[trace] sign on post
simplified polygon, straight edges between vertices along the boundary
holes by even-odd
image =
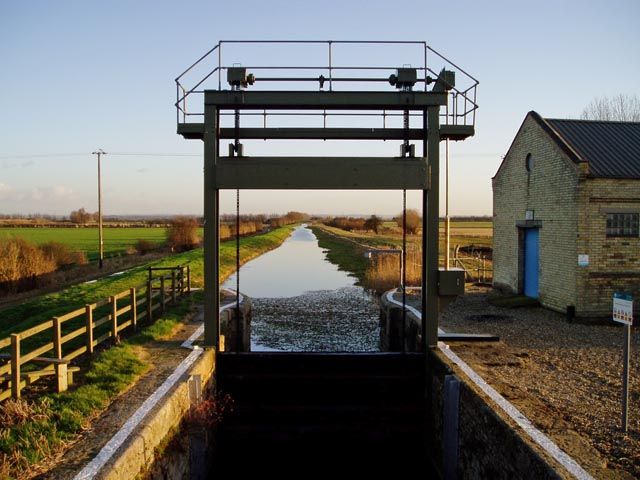
[[[626,433],[628,430],[628,408],[629,386],[629,363],[631,344],[631,328],[633,320],[633,300],[631,295],[622,293],[614,293],[613,302],[613,320],[624,324],[625,333],[623,347],[623,370],[622,385],[623,389],[622,396],[622,430]]]
[[[628,325],[632,325],[633,317],[633,303],[631,295],[627,294],[619,293],[614,293],[613,302],[613,319],[614,321]]]

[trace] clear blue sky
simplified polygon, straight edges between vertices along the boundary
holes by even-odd
[[[29,212],[64,214],[79,207],[96,210],[96,164],[89,152],[102,147],[108,152],[172,153],[186,156],[107,156],[103,162],[104,213],[202,213],[202,142],[184,140],[175,134],[174,77],[220,39],[329,39],[424,40],[480,80],[476,137],[451,146],[451,213],[456,214],[490,214],[492,177],[527,111],[535,110],[545,117],[577,117],[593,97],[620,93],[640,94],[640,3],[636,0],[569,1],[541,0],[534,2],[500,1],[301,1],[182,2],[149,1],[0,1],[0,213]],[[326,213],[397,213],[401,207],[401,193],[297,192],[243,192],[242,211],[281,212],[293,209]],[[345,151],[382,151],[386,147],[366,147],[348,144]],[[261,142],[247,146],[249,154],[265,153]],[[359,63],[363,59],[347,52],[343,56],[344,63]],[[233,207],[233,197],[225,193],[223,212]],[[271,54],[264,54],[265,64],[277,61]],[[417,195],[410,195],[410,205],[417,205]]]

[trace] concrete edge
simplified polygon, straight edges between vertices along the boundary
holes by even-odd
[[[538,430],[529,419],[492,387],[464,361],[450,349],[448,345],[442,342],[438,342],[438,348],[432,351],[456,376],[488,406],[495,417],[510,427],[534,453],[562,478],[574,478],[580,480],[594,480],[592,476],[578,463],[570,455],[566,453],[545,434]]]
[[[157,448],[169,433],[179,425],[184,415],[191,408],[188,380],[191,375],[201,375],[202,385],[208,384],[215,370],[215,352],[212,348],[204,351],[200,357],[183,377],[180,382],[162,401],[161,405],[150,415],[141,422],[134,435],[108,464],[108,469],[102,472],[101,478],[107,480],[117,480],[125,478],[134,478],[152,464],[155,458]]]

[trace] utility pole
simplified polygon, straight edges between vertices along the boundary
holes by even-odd
[[[103,234],[101,196],[101,155],[105,155],[108,154],[101,149],[97,149],[99,150],[92,152],[93,155],[97,155],[98,165],[98,209],[99,243],[99,268],[102,269],[104,256],[103,249]]]

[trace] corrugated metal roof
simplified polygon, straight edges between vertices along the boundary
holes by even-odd
[[[572,148],[582,160],[588,162],[590,175],[597,177],[626,178],[640,178],[640,123],[579,120],[545,119],[558,136]]]

